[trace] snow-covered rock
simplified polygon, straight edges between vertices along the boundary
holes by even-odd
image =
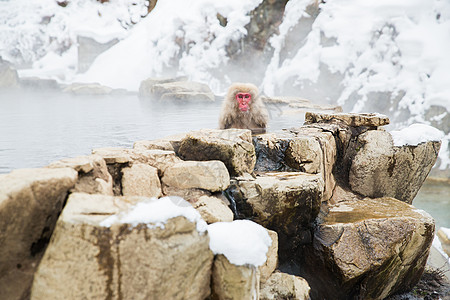
[[[210,280],[213,255],[209,248],[209,240],[206,231],[206,224],[191,205],[183,206],[177,205],[171,198],[152,199],[141,197],[115,197],[99,195],[72,194],[58,222],[52,239],[35,276],[31,295],[31,299],[81,298],[92,299],[97,298],[152,299],[205,299],[210,293]]]

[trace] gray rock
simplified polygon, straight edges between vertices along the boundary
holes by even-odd
[[[22,88],[36,90],[58,90],[61,88],[60,87],[57,81],[53,79],[44,79],[36,77],[27,77],[23,78],[24,77],[20,78],[20,85]]]
[[[110,48],[114,45],[120,41],[117,39],[113,39],[110,41],[103,43],[101,43],[89,37],[77,36],[78,52],[78,72],[83,73],[88,70],[91,65],[98,55],[99,55]]]
[[[17,72],[12,66],[9,62],[2,60],[0,56],[0,89],[11,88],[18,88],[19,86],[19,78]]]

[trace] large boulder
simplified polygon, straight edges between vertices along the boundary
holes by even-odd
[[[70,189],[74,187],[77,181],[77,172],[70,168],[64,168],[52,169],[44,168],[42,169],[22,169],[14,171],[9,174],[0,176],[0,298],[5,299],[15,300],[28,298],[34,272],[39,262],[51,236],[56,222],[65,202]]]
[[[51,163],[47,168],[71,168],[78,172],[78,180],[71,192],[82,192],[92,194],[97,194],[113,195],[113,181],[111,176],[108,171],[105,161],[101,156],[95,155],[90,155],[88,156],[82,156],[64,159]]]
[[[265,283],[261,282],[260,293],[260,300],[292,299],[304,300],[308,300],[310,299],[309,295],[310,289],[308,282],[304,279],[300,277],[280,272],[274,272],[268,279]]]
[[[209,238],[205,231],[206,223],[203,227],[199,226],[202,221],[193,208],[176,206],[167,198],[156,200],[140,197],[118,197],[82,194],[72,194],[60,218],[49,246],[36,273],[30,299],[205,299],[210,293],[210,280],[213,256],[209,248]]]
[[[335,139],[332,133],[321,128],[301,127],[267,134],[259,135],[253,138],[257,159],[255,169],[257,171],[299,171],[314,174],[321,174],[325,184],[324,189],[323,200],[329,200],[336,183],[333,172],[337,156],[337,148]]]
[[[393,197],[407,203],[411,204],[431,169],[436,161],[440,146],[440,142],[436,142],[428,141],[415,146],[394,146],[391,134],[383,130],[372,130],[359,135],[355,147],[356,153],[352,161],[349,176],[349,182],[352,190],[364,196],[375,198],[380,197]]]
[[[182,161],[174,164],[166,169],[162,178],[163,184],[179,189],[185,189],[196,188],[208,190],[212,192],[224,191],[230,185],[230,179],[228,171],[223,162],[215,160],[209,161]]]
[[[299,260],[302,260],[301,272],[312,288],[312,297],[319,299],[382,299],[395,293],[410,290],[419,280],[423,272],[434,236],[434,220],[429,214],[401,201],[391,198],[384,198],[374,199],[367,198],[352,200],[344,200],[332,206],[317,219],[318,224],[315,231],[313,244],[307,247]]]
[[[177,153],[185,160],[195,160],[199,161],[214,160],[219,160],[223,162],[227,168],[231,176],[237,176],[245,173],[249,173],[253,172],[256,160],[254,147],[252,143],[251,131],[246,129],[229,129],[225,130],[201,130],[188,133],[182,141]]]
[[[240,218],[250,218],[259,224],[278,233],[280,249],[280,257],[290,256],[292,249],[298,247],[299,245],[311,242],[311,236],[312,224],[318,214],[323,194],[323,180],[321,175],[296,172],[274,172],[264,174],[255,178],[237,178],[233,180],[230,187],[227,191],[231,198],[235,201],[238,213]]]

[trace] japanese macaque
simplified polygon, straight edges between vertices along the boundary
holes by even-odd
[[[254,84],[238,83],[234,83],[229,88],[224,100],[219,121],[219,128],[222,129],[235,128],[246,129],[250,129],[253,134],[266,133],[266,126],[268,122],[268,112],[258,93],[258,89]]]

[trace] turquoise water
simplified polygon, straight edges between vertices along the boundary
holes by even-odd
[[[426,182],[421,188],[415,199],[413,201],[413,205],[418,208],[422,209],[432,215],[436,222],[436,228],[443,227],[450,228],[450,183],[442,183]]]

